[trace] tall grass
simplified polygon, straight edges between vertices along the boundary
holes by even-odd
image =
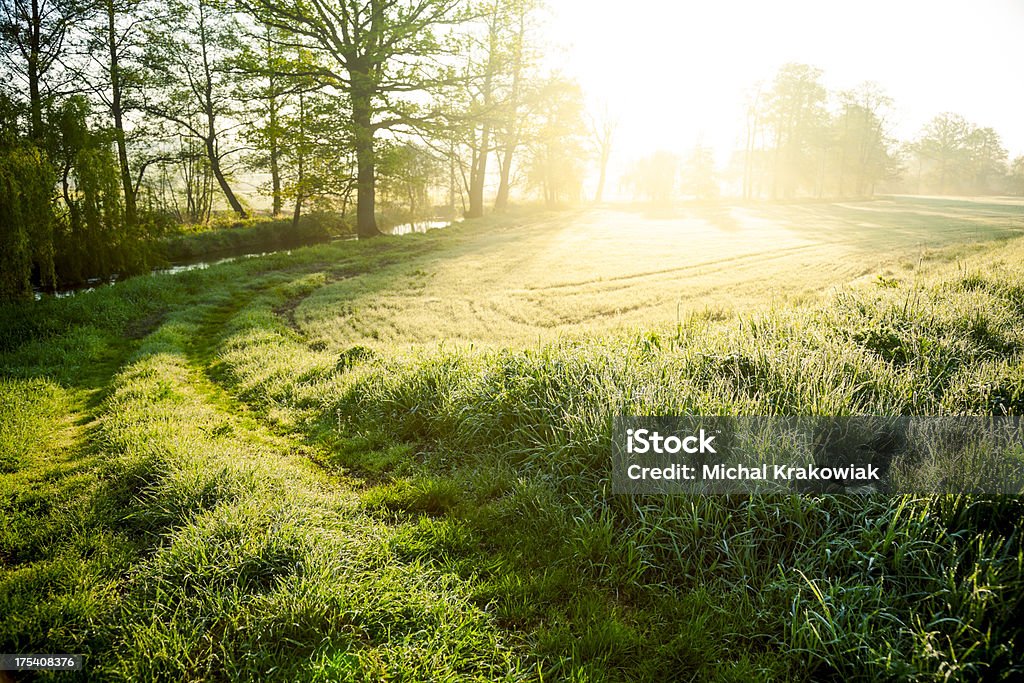
[[[1014,616],[1022,605],[1021,503],[1015,499],[878,497],[626,498],[609,494],[611,419],[615,414],[804,414],[1021,414],[1024,301],[1015,270],[986,276],[953,270],[935,281],[847,290],[820,308],[772,311],[716,325],[696,315],[671,328],[623,336],[565,339],[514,350],[429,349],[385,355],[312,349],[273,312],[302,289],[272,291],[247,306],[226,329],[216,372],[231,390],[283,427],[305,434],[333,467],[378,481],[362,495],[366,508],[417,525],[402,551],[472,578],[497,618],[529,634],[534,652],[554,673],[628,679],[671,676],[722,677],[967,679],[1020,673],[1021,633]],[[396,457],[394,444],[403,444],[412,457]],[[679,655],[680,638],[694,649]]]
[[[1,310],[0,605],[0,652],[57,651],[87,653],[87,677],[98,680],[971,680],[1012,680],[1022,674],[1023,503],[1013,498],[880,496],[629,497],[610,494],[611,419],[616,414],[790,415],[905,414],[1020,415],[1024,408],[1024,258],[1016,242],[943,252],[800,307],[767,298],[757,313],[685,307],[663,297],[620,316],[601,313],[665,285],[593,282],[579,289],[544,280],[542,293],[521,290],[498,308],[451,306],[452,320],[438,321],[436,295],[464,286],[468,271],[489,298],[510,282],[491,252],[522,233],[531,249],[545,240],[579,246],[573,231],[552,233],[548,215],[518,229],[513,215],[483,236],[471,225],[404,241],[319,247],[168,278],[140,278],[75,298]],[[459,344],[438,342],[439,330],[466,322]],[[420,326],[411,338],[393,337],[405,325]],[[360,309],[376,295],[388,308]],[[532,278],[545,266],[521,262]],[[484,263],[461,272],[448,263]]]

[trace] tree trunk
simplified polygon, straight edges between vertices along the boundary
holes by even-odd
[[[305,157],[305,105],[303,96],[300,92],[299,99],[299,114],[300,138],[302,141],[298,146],[296,174],[296,181],[295,204],[292,219],[292,226],[293,230],[297,228],[301,217],[302,205],[303,201]]]
[[[35,69],[35,65],[30,62],[28,68],[30,103],[30,137],[38,143],[42,137],[43,126],[42,121],[42,106],[38,74]]]
[[[118,155],[125,208],[125,219],[129,229],[133,228],[138,224],[137,214],[136,197],[127,153],[125,135],[123,124],[123,111],[119,64],[119,57],[117,49],[117,37],[115,27],[115,14],[113,0],[107,0],[106,6],[108,25],[109,71],[112,98],[111,103],[111,111],[114,124],[115,140]]]
[[[32,0],[30,23],[30,51],[27,66],[27,75],[29,83],[30,117],[30,135],[37,144],[42,141],[43,132],[42,111],[42,99],[40,89],[41,74],[39,72],[39,67],[41,32],[41,20],[38,0]]]
[[[469,195],[469,208],[466,214],[466,218],[475,218],[483,216],[483,194],[490,140],[490,125],[485,123],[482,130],[481,136],[480,149],[471,172]]]
[[[510,190],[510,174],[514,151],[518,144],[517,140],[514,138],[509,141],[504,150],[500,162],[500,179],[494,206],[496,211],[503,211],[507,209]]]
[[[272,96],[269,108],[269,123],[270,133],[268,137],[269,149],[269,163],[272,180],[272,216],[277,217],[281,214],[283,206],[282,187],[280,168],[280,147],[277,128],[277,106],[276,97]]]
[[[248,218],[247,214],[228,183],[226,178],[223,173],[220,164],[220,160],[216,150],[215,141],[212,137],[206,139],[205,143],[207,155],[210,163],[211,169],[220,188],[232,209],[241,218]]]
[[[610,155],[610,149],[608,145],[603,144],[601,151],[599,177],[595,197],[595,203],[599,203],[602,201],[604,189],[606,183],[607,167]]]
[[[374,131],[372,125],[372,106],[370,90],[363,82],[369,79],[369,75],[352,72],[353,84],[350,92],[351,96],[352,116],[357,167],[357,234],[359,238],[369,238],[383,234],[378,229],[375,216],[375,176]]]
[[[449,165],[449,195],[448,199],[450,216],[453,220],[456,216],[456,164],[455,147],[454,142],[450,141],[448,157]]]
[[[282,184],[280,168],[281,146],[280,142],[281,132],[279,128],[279,112],[281,105],[278,92],[277,75],[272,73],[268,76],[267,101],[268,120],[267,125],[267,139],[269,163],[269,169],[271,174],[272,216],[276,218],[282,213],[283,207]],[[274,64],[276,55],[273,40],[273,29],[268,26],[266,36],[266,57],[268,64]]]
[[[466,214],[467,219],[483,216],[483,193],[490,147],[491,121],[486,118],[482,125],[479,153],[471,170],[469,193],[469,208]],[[499,3],[494,3],[489,29],[488,58],[482,90],[483,106],[484,117],[493,117],[492,107],[493,101],[493,80],[497,72],[497,52],[499,48],[498,25],[498,17]]]
[[[213,95],[213,82],[208,54],[208,40],[205,22],[205,12],[207,5],[203,2],[199,2],[199,37],[202,56],[202,64],[205,80],[202,84],[203,90],[203,105],[207,128],[204,138],[205,148],[212,172],[221,190],[233,211],[243,219],[249,217],[230,187],[221,169],[219,155],[217,150],[216,113]]]
[[[505,143],[500,162],[500,179],[494,206],[496,211],[503,211],[507,209],[510,190],[510,174],[513,158],[519,143],[519,120],[520,86],[523,68],[523,49],[526,33],[526,23],[527,17],[526,10],[520,8],[518,17],[519,21],[513,56],[512,77],[510,92],[510,110],[506,121],[505,136]]]
[[[297,195],[295,199],[295,204],[293,212],[292,221],[292,227],[297,228],[301,217],[302,201],[301,195]]]

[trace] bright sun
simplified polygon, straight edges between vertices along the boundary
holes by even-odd
[[[550,41],[562,47],[547,54],[549,63],[578,78],[595,106],[607,106],[618,122],[614,163],[618,166],[660,148],[681,153],[699,143],[714,147],[720,164],[741,144],[744,104],[759,82],[768,83],[781,65],[795,61],[822,68],[824,84],[833,89],[850,88],[865,80],[878,82],[896,102],[891,133],[902,138],[913,137],[927,120],[943,111],[958,112],[979,125],[995,127],[1012,156],[1024,152],[1024,92],[1020,88],[1019,36],[1024,27],[1024,3],[1007,0],[989,0],[975,3],[917,0],[900,1],[872,0],[843,4],[806,0],[696,2],[663,0],[549,0],[550,17],[543,24]]]

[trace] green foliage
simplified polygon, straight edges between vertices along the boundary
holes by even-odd
[[[561,76],[553,76],[543,83],[532,104],[533,112],[527,163],[528,176],[532,184],[540,189],[547,205],[556,206],[565,202],[579,200],[582,189],[584,160],[587,154],[585,136],[586,128],[583,121],[583,94],[578,84]]]
[[[106,274],[118,271],[119,244],[124,225],[123,205],[120,194],[118,168],[107,136],[90,129],[87,121],[88,105],[84,98],[70,99],[56,114],[57,136],[56,146],[64,164],[62,183],[65,213],[60,238],[59,269],[63,277],[71,281],[82,281],[94,273]]]
[[[749,105],[746,134],[743,197],[769,196],[773,199],[790,199],[802,196],[870,197],[875,193],[876,185],[899,175],[899,170],[892,140],[887,136],[885,122],[893,102],[876,83],[865,82],[852,89],[831,93],[823,86],[821,70],[805,64],[791,63],[780,68],[769,88],[757,94]]]
[[[1002,189],[1001,184],[1006,173],[1007,153],[998,134],[991,128],[978,127],[957,114],[946,112],[936,116],[924,126],[918,139],[909,144],[909,152],[914,157],[917,187],[913,190],[919,192],[985,194]]]
[[[32,283],[47,287],[115,274],[123,276],[148,271],[154,260],[153,238],[159,234],[159,223],[148,217],[135,226],[125,220],[120,173],[109,132],[89,124],[91,110],[85,98],[74,96],[50,112],[51,129],[45,146],[53,151],[49,154],[34,146],[14,140],[0,150],[0,256],[3,265],[0,286],[0,300],[30,297]]]
[[[780,68],[767,95],[766,111],[764,117],[773,139],[772,198],[795,196],[798,188],[811,186],[814,169],[815,148],[827,124],[828,116],[826,108],[827,91],[820,81],[822,74],[821,70],[805,64],[791,63]]]
[[[0,301],[31,297],[31,279],[33,268],[37,269],[42,283],[51,285],[55,283],[54,260],[54,225],[53,188],[56,180],[54,171],[44,152],[32,146],[0,146]]]
[[[201,226],[194,232],[172,232],[163,239],[160,252],[164,259],[171,262],[186,262],[191,260],[300,247],[324,242],[353,233],[351,221],[341,219],[336,215],[319,213],[303,216],[297,226],[292,221],[260,219],[252,219],[246,222],[232,221],[231,226],[206,229]]]
[[[426,216],[431,216],[432,207],[429,200],[429,190],[440,183],[443,169],[439,159],[426,147],[409,143],[384,146],[378,153],[378,173],[383,205],[393,207],[403,211],[412,220]]]

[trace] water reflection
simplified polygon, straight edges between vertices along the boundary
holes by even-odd
[[[200,270],[242,259],[266,256],[279,253],[292,254],[291,249],[283,250],[257,252],[231,256],[213,260],[198,260],[174,264],[164,268],[158,268],[151,271],[149,276],[164,275],[173,275],[194,270]],[[56,298],[64,298],[80,293],[92,291],[101,286],[116,284],[120,277],[115,274],[107,278],[91,278],[82,284],[45,291],[37,289],[33,292],[35,299],[39,300],[46,296],[52,296]],[[385,232],[394,236],[418,233],[423,233],[429,230],[448,227],[452,221],[436,220],[424,220],[397,225]],[[356,236],[345,236],[331,240],[332,243],[336,242],[354,240]]]
[[[386,234],[395,236],[416,233],[423,233],[429,230],[444,228],[450,226],[452,222],[444,220],[422,220],[396,225],[386,231]]]
[[[166,275],[174,275],[188,271],[205,269],[213,266],[232,262],[240,259],[253,258],[280,253],[291,254],[291,250],[279,250],[245,254],[208,261],[202,260],[176,264],[163,268],[157,268],[150,271],[149,276]],[[113,285],[118,282],[119,276],[115,274],[107,278],[91,278],[81,284],[49,291],[41,291],[37,289],[34,293],[35,300],[41,300],[45,294],[58,298],[65,298],[76,294],[93,291],[98,287],[106,285]]]

